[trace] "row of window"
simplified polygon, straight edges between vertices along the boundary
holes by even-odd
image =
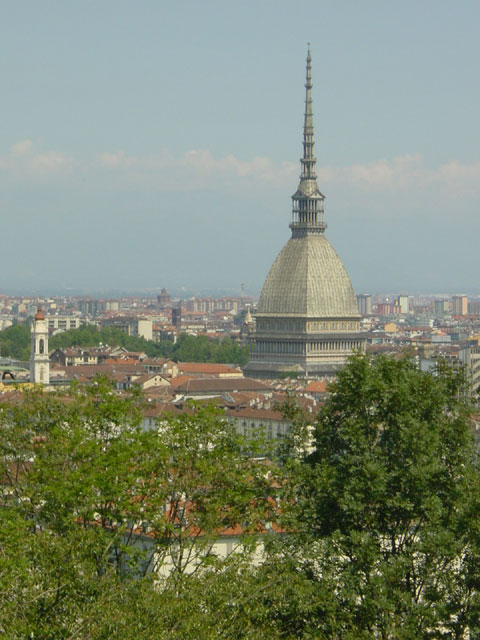
[[[264,330],[278,329],[287,330],[305,330],[305,322],[286,320],[288,321],[275,321],[269,320],[259,319],[258,324],[258,328]]]
[[[318,342],[313,342],[309,343],[308,347],[308,351],[312,352],[333,351],[348,351],[357,350],[361,347],[361,343],[359,341],[345,340],[347,341],[338,340],[340,341]]]
[[[304,330],[311,331],[354,330],[358,330],[359,327],[357,322],[353,321],[335,321],[309,322],[306,324],[303,322],[287,320],[262,320],[257,323],[260,330]]]
[[[254,421],[248,422],[244,420],[242,423],[242,429],[241,433],[245,436],[251,436],[257,429],[262,431],[266,435],[268,439],[284,437],[288,430],[288,426],[286,424],[278,423],[273,423],[269,421],[265,424],[256,424]]]
[[[345,351],[351,351],[360,349],[362,345],[360,341],[354,340],[342,340],[304,343],[294,342],[261,341],[257,339],[256,344],[252,345],[252,352],[258,353],[281,354],[304,355],[311,352],[315,353],[320,352]]]
[[[253,350],[258,353],[288,354],[301,355],[306,353],[306,347],[305,343],[293,342],[262,341],[261,341],[257,341]]]
[[[358,323],[351,321],[335,321],[331,322],[309,322],[307,325],[307,330],[311,331],[326,330],[354,330],[358,329]]]

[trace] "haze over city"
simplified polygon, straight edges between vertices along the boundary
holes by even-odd
[[[248,293],[257,294],[276,254],[289,237],[290,197],[297,186],[302,137],[304,64],[308,38],[313,58],[313,100],[319,187],[326,196],[327,234],[348,270],[356,291],[454,291],[478,294],[477,241],[479,230],[480,176],[477,63],[480,47],[477,35],[480,7],[477,2],[315,2],[201,2],[160,3],[146,0],[136,4],[125,2],[4,2],[0,8],[3,96],[0,153],[0,216],[1,222],[0,291],[143,289],[238,289],[243,282]]]

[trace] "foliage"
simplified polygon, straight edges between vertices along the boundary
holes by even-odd
[[[120,345],[131,351],[142,351],[151,357],[161,357],[170,358],[180,361],[230,363],[242,365],[246,364],[248,357],[248,349],[240,345],[228,337],[221,340],[216,339],[212,340],[205,335],[195,336],[181,334],[176,343],[169,341],[154,342],[140,337],[130,336],[116,328],[107,327],[100,330],[94,325],[85,325],[79,328],[67,331],[56,335],[50,339],[50,348],[55,349],[75,346],[80,347],[89,347],[101,344]]]
[[[173,344],[169,341],[158,343],[136,336],[131,336],[117,328],[113,327],[106,327],[99,330],[96,325],[83,325],[77,329],[73,329],[57,334],[50,339],[49,344],[50,349],[73,347],[90,347],[97,346],[101,344],[108,344],[114,346],[122,346],[131,351],[144,351],[149,357],[169,357]]]
[[[154,432],[138,429],[143,398],[136,394],[121,399],[103,379],[90,388],[74,388],[66,398],[53,393],[31,392],[21,404],[0,405],[0,629],[5,638],[78,638],[241,639],[405,640],[478,637],[480,574],[480,475],[460,374],[440,366],[435,375],[419,371],[411,361],[357,356],[342,371],[318,417],[302,414],[289,397],[285,409],[295,426],[282,451],[281,464],[257,462],[244,453],[263,449],[262,442],[244,441],[211,407],[191,409],[189,414],[164,418]],[[240,524],[248,534],[241,549],[224,559],[213,556],[211,544],[221,530]],[[277,503],[281,506],[283,535],[264,535],[271,522],[278,527]],[[254,533],[263,531],[261,562]]]
[[[0,356],[5,357],[9,357],[24,361],[28,361],[30,356],[30,326],[28,322],[24,323],[18,323],[6,328],[2,331],[0,331]]]
[[[193,336],[182,333],[179,337],[172,350],[171,357],[178,361],[187,362],[201,362],[232,363],[242,365],[246,364],[248,357],[248,349],[239,345],[238,343],[227,337],[222,340],[212,340],[203,335]]]
[[[219,570],[223,562],[212,553],[212,544],[224,529],[242,525],[246,535],[257,530],[272,514],[271,488],[262,465],[245,458],[246,441],[235,433],[229,423],[208,406],[178,418],[164,418],[158,430],[145,431],[140,428],[142,397],[135,391],[128,397],[119,397],[107,381],[100,378],[90,387],[74,387],[67,396],[38,390],[27,392],[24,402],[0,405],[0,515],[0,592],[1,596],[0,625],[7,637],[57,638],[84,637],[86,622],[102,634],[115,625],[107,611],[99,611],[100,604],[109,602],[122,621],[122,603],[138,589],[152,602],[158,601],[151,570],[165,581],[164,598],[168,598],[195,573],[209,567]],[[159,617],[151,609],[146,619]],[[153,606],[145,602],[133,610]],[[245,552],[250,547],[246,536]],[[248,441],[249,450],[256,445]]]
[[[468,405],[463,400],[463,382],[460,374],[441,366],[434,375],[420,372],[410,360],[355,357],[340,373],[329,398],[319,413],[314,434],[314,451],[295,467],[290,524],[296,528],[298,537],[289,555],[298,557],[297,570],[318,587],[317,613],[318,637],[363,638],[459,638],[477,625],[479,612],[478,573],[479,548],[474,504],[478,505],[478,458],[474,450]],[[336,593],[333,603],[328,593]]]
[[[96,325],[84,325],[76,329],[72,329],[52,336],[49,341],[50,350],[71,347],[93,347],[102,344],[125,347],[129,351],[143,351],[150,357],[158,357],[171,358],[177,361],[228,363],[244,366],[248,359],[248,348],[240,345],[229,337],[218,339],[211,339],[204,335],[195,336],[181,334],[175,343],[168,340],[156,342],[137,336],[131,336],[117,328],[107,327],[99,330]],[[16,358],[27,362],[30,357],[30,323],[15,324],[0,332],[0,356]]]

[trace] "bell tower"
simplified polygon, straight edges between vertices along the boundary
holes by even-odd
[[[40,306],[34,318],[31,330],[31,348],[30,371],[30,381],[34,383],[48,385],[50,380],[49,373],[48,336],[48,323]]]

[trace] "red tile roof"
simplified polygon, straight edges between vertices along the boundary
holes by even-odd
[[[179,362],[178,365],[179,371],[186,374],[190,373],[195,374],[207,374],[211,376],[217,374],[239,374],[243,375],[240,369],[234,368],[224,364],[212,363]]]
[[[327,381],[325,380],[318,380],[312,382],[305,387],[305,391],[307,392],[314,393],[325,393],[327,390]]]

